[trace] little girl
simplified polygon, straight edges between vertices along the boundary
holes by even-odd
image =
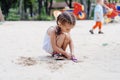
[[[75,61],[74,55],[73,57],[74,49],[73,42],[70,36],[70,32],[71,30],[75,25],[76,21],[75,17],[72,13],[66,12],[62,12],[64,13],[59,14],[57,18],[57,26],[53,27],[50,27],[47,31],[44,41],[43,48],[46,52],[50,53],[53,57],[57,56],[56,59],[61,59],[63,56],[68,59],[74,59]],[[70,52],[71,53],[66,52],[66,49],[69,44]]]

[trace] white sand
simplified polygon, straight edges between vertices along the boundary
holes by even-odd
[[[44,35],[48,27],[56,24],[55,21],[46,22],[44,21],[39,22],[41,21],[33,22],[35,21],[32,21],[28,22],[5,22],[4,24],[0,25],[0,80],[120,80],[120,24],[116,23],[104,25],[103,32],[104,30],[104,34],[102,35],[97,34],[97,30],[96,30],[94,35],[92,35],[88,32],[91,27],[94,23],[94,21],[77,21],[76,27],[73,29],[71,33],[74,41],[75,47],[75,53],[76,57],[82,62],[76,63],[67,60],[63,61],[56,61],[49,57],[50,55],[46,53],[42,50],[42,43]],[[19,57],[31,57],[30,61],[31,60],[33,60],[33,64],[29,66],[22,62],[25,60]],[[35,65],[34,63],[35,60]]]

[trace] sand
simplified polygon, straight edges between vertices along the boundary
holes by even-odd
[[[94,35],[89,34],[89,30],[94,23],[94,21],[88,21],[77,21],[75,28],[71,31],[71,35],[73,39],[75,46],[75,54],[77,58],[80,62],[76,63],[73,62],[69,60],[55,61],[49,54],[42,50],[42,44],[44,36],[46,31],[49,26],[53,26],[57,23],[54,21],[27,21],[9,22],[7,21],[2,24],[0,24],[0,73],[0,80],[120,80],[120,36],[119,38],[120,30],[120,23],[115,23],[103,25],[103,30],[104,34],[99,35],[96,30]]]

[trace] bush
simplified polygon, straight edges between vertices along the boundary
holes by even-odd
[[[37,19],[38,20],[43,20],[48,21],[53,20],[53,17],[46,15],[39,15]]]
[[[37,20],[43,20],[48,21],[53,20],[53,17],[46,14],[45,7],[42,8],[42,12],[37,18]]]
[[[12,9],[14,8],[10,9],[7,17],[7,18],[5,19],[11,21],[9,20],[13,21],[17,21],[20,20],[20,15],[18,14],[18,10],[16,9]]]

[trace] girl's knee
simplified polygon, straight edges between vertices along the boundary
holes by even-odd
[[[57,46],[60,47],[63,45],[64,41],[66,36],[63,34],[59,34],[61,35],[57,36]]]
[[[68,33],[64,33],[65,37],[65,41],[68,42],[69,42],[71,38],[70,39],[70,34]]]
[[[63,33],[59,35],[58,38],[63,39],[69,39],[70,35],[67,33]]]
[[[64,40],[66,36],[64,34],[60,34],[57,38],[61,40]]]
[[[71,39],[69,34],[67,33],[63,33],[58,36],[57,37],[57,46],[61,47],[64,43],[66,44],[70,42],[70,38]]]

